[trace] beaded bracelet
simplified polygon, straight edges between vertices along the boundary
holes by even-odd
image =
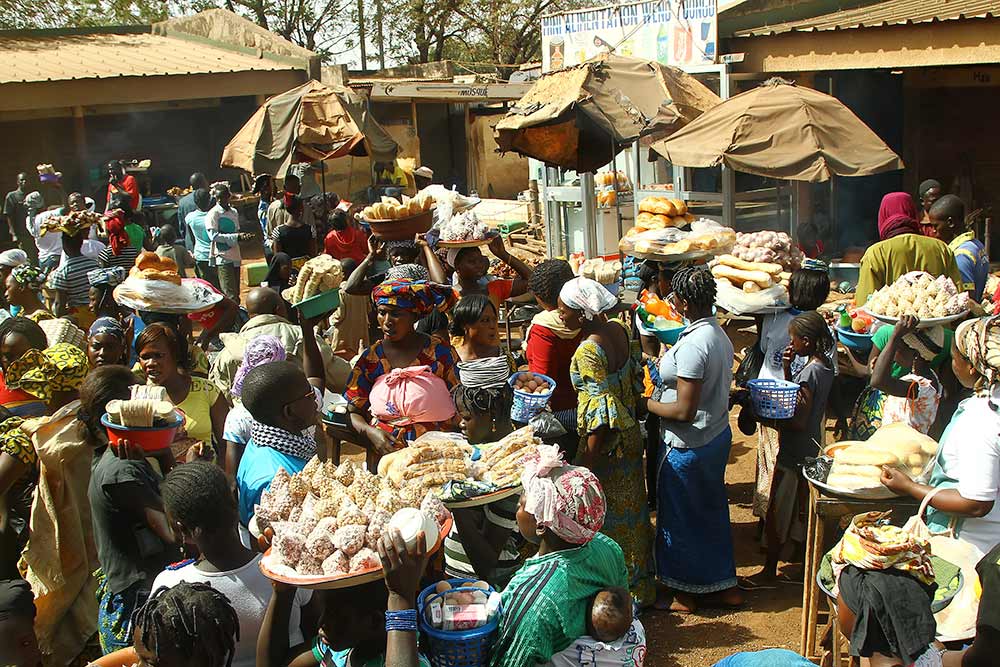
[[[415,609],[397,611],[385,611],[386,631],[417,632],[417,613]]]

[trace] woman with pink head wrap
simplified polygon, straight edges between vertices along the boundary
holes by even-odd
[[[587,633],[586,623],[590,601],[597,592],[608,587],[628,588],[628,575],[622,550],[612,539],[601,533],[606,506],[604,493],[598,478],[589,469],[565,464],[557,445],[539,445],[525,457],[522,478],[524,492],[517,514],[517,524],[524,538],[539,546],[537,556],[526,560],[502,593],[504,613],[491,660],[492,667],[528,667],[547,662],[556,654]]]

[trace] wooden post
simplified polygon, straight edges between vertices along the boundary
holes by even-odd
[[[415,100],[411,99],[410,103],[411,119],[411,123],[414,135],[415,158],[415,162],[418,167],[422,164],[420,149],[420,142],[417,117],[417,104]]]
[[[475,169],[472,157],[473,153],[471,149],[473,144],[472,135],[470,105],[466,102],[463,106],[464,110],[465,135],[466,147],[466,170],[467,188],[468,194],[477,191],[475,180]]]
[[[83,106],[73,106],[73,126],[74,144],[76,155],[76,159],[80,169],[86,179],[88,159],[88,149]]]
[[[528,191],[529,193],[529,224],[532,228],[539,226],[541,219],[541,214],[539,196],[539,188],[537,179],[530,179]]]

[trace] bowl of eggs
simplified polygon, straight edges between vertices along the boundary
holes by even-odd
[[[512,375],[508,381],[514,392],[514,399],[511,414],[512,419],[517,422],[526,423],[545,408],[556,386],[555,380],[543,374],[526,371],[521,371]]]

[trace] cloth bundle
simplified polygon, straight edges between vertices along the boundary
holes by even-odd
[[[377,418],[393,426],[406,426],[416,423],[425,423],[446,421],[455,415],[455,407],[444,380],[433,374],[428,366],[413,366],[394,369],[376,379],[369,396],[371,413]]]
[[[842,571],[850,565],[866,570],[898,570],[911,576],[927,586],[935,582],[934,572],[927,541],[906,530],[889,524],[888,519],[892,512],[876,512],[858,514],[852,520],[843,537],[831,552],[835,577],[839,578]]]

